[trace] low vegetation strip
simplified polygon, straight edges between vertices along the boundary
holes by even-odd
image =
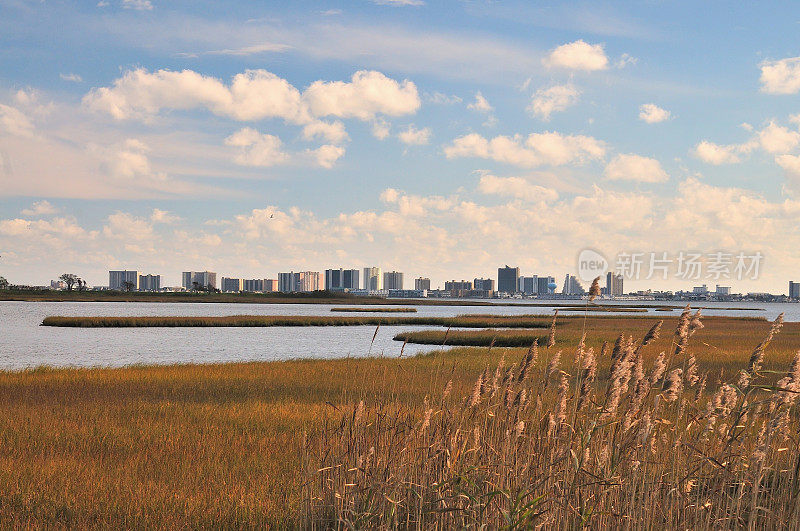
[[[415,344],[432,345],[466,346],[487,347],[491,345],[498,347],[529,347],[535,340],[541,343],[546,343],[548,339],[548,333],[546,329],[524,330],[500,330],[489,329],[485,330],[456,330],[442,331],[438,330],[406,332],[395,335],[393,340]]]
[[[417,313],[417,308],[384,308],[376,307],[366,308],[344,307],[335,307],[330,310],[332,312],[342,312],[375,313]]]
[[[486,328],[490,327],[513,328],[540,328],[548,326],[547,317],[539,316],[510,316],[480,317],[468,316],[446,317],[404,317],[382,316],[274,316],[238,315],[232,316],[187,317],[166,316],[134,317],[106,316],[53,316],[47,317],[42,321],[42,326],[93,328],[161,327],[299,327],[307,326],[424,325],[469,328]]]

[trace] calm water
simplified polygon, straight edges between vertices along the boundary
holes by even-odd
[[[121,366],[135,364],[155,364],[260,360],[279,360],[297,358],[331,358],[372,355],[399,356],[401,344],[391,340],[397,332],[428,328],[409,326],[382,326],[370,348],[375,326],[342,327],[196,328],[142,328],[88,329],[39,327],[43,318],[50,315],[123,316],[151,316],[166,315],[189,316],[260,315],[332,315],[331,305],[287,304],[125,303],[71,303],[0,302],[0,369],[12,370],[38,366]],[[417,306],[417,313],[392,315],[445,316],[486,313],[512,315],[537,313],[552,315],[552,307],[496,306]],[[704,315],[760,316],[770,319],[785,311],[787,321],[800,321],[800,304],[728,303],[704,303],[698,305],[713,307],[738,307],[745,311],[703,310]],[[404,356],[434,350],[431,346],[406,345]],[[647,312],[655,317],[677,315],[679,310],[671,312]]]

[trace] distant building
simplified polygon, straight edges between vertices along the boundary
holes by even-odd
[[[606,276],[606,295],[613,297],[621,296],[624,294],[623,283],[623,279],[622,275],[616,275],[612,272],[608,272]]]
[[[537,288],[536,293],[539,295],[546,295],[554,293],[555,278],[551,276],[536,276],[536,280]]]
[[[238,278],[234,278],[222,277],[221,280],[220,288],[222,292],[233,293],[238,293],[242,291],[243,285],[242,279]]]
[[[520,276],[518,282],[518,291],[527,295],[538,294],[538,276],[534,275],[535,276]]]
[[[264,279],[242,279],[241,292],[264,292]],[[224,284],[224,278],[223,281]]]
[[[348,291],[358,289],[360,288],[359,275],[359,271],[356,269],[339,269],[331,269],[325,270],[325,289],[331,291]]]
[[[484,278],[475,278],[473,284],[473,290],[478,291],[495,292],[495,283],[494,279]]]
[[[427,297],[427,290],[420,290],[392,289],[388,289],[388,298],[423,298]]]
[[[789,291],[788,296],[792,299],[800,299],[800,283],[791,281],[789,281]]]
[[[114,290],[139,290],[139,276],[138,271],[125,270],[119,271],[109,271],[109,289]]]
[[[516,293],[518,288],[519,274],[519,267],[513,268],[507,265],[502,268],[498,268],[498,272],[497,291],[510,294]]]
[[[264,279],[263,292],[278,292],[278,279]]]
[[[149,274],[147,275],[139,275],[139,282],[138,291],[148,291],[157,292],[161,290],[161,275],[156,275]]]
[[[567,295],[581,295],[585,294],[585,290],[578,280],[574,275],[566,274],[564,284],[562,290],[562,294]]]
[[[379,291],[383,290],[383,280],[380,267],[365,267],[363,270],[364,278],[364,282],[363,286],[366,291]]]
[[[318,291],[320,289],[319,278],[320,272],[304,271],[300,272],[279,273],[278,277],[278,291],[286,293]]]
[[[51,280],[50,284],[50,288],[52,289],[61,290],[66,289],[66,283],[62,281],[58,280]]]
[[[383,289],[388,290],[403,290],[404,285],[403,276],[403,272],[394,271],[383,273]]]
[[[425,277],[419,277],[415,279],[415,290],[421,290],[430,291],[431,287],[431,282],[429,278]]]
[[[450,291],[471,291],[473,288],[472,282],[470,281],[461,280],[461,281],[452,280],[445,282],[445,290]]]
[[[731,293],[731,287],[729,286],[723,286],[717,285],[716,287],[715,294],[718,296],[729,296]]]
[[[703,286],[697,286],[693,287],[693,294],[698,295],[707,295],[709,292],[708,288],[706,284],[701,285]]]
[[[182,285],[186,290],[203,289],[216,289],[217,284],[216,277],[216,273],[207,271],[200,272],[192,271],[182,272]]]

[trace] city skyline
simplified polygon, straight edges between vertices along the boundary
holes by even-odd
[[[644,6],[631,2],[580,3],[563,6],[533,6],[525,2],[341,2],[336,9],[311,0],[282,5],[111,0],[97,3],[2,2],[0,33],[0,191],[0,274],[14,283],[34,284],[65,271],[77,271],[92,284],[102,284],[108,267],[172,271],[193,263],[252,279],[290,264],[298,270],[322,271],[332,263],[374,264],[438,282],[488,273],[500,262],[515,263],[523,272],[550,271],[560,280],[574,272],[575,255],[587,247],[609,256],[638,252],[762,253],[765,260],[758,280],[722,280],[735,291],[782,291],[800,262],[800,108],[800,49],[783,37],[797,31],[793,6],[732,5],[722,9],[690,2]],[[692,282],[657,278],[628,282],[631,288],[678,289]]]

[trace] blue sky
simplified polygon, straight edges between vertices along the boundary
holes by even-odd
[[[13,282],[43,283],[68,270],[98,285],[107,282],[106,270],[121,267],[163,273],[166,285],[178,283],[180,270],[210,268],[226,276],[275,277],[277,271],[375,265],[433,278],[434,286],[448,279],[491,275],[504,263],[518,264],[525,273],[557,276],[574,272],[577,253],[590,246],[612,258],[621,252],[763,252],[764,266],[758,281],[720,281],[742,291],[784,291],[799,261],[800,104],[799,14],[792,4],[736,5],[728,3],[596,2],[583,3],[370,1],[344,2],[180,2],[161,0],[107,0],[99,3],[0,1],[0,273]],[[686,288],[701,282],[674,279],[633,282],[630,287]]]

